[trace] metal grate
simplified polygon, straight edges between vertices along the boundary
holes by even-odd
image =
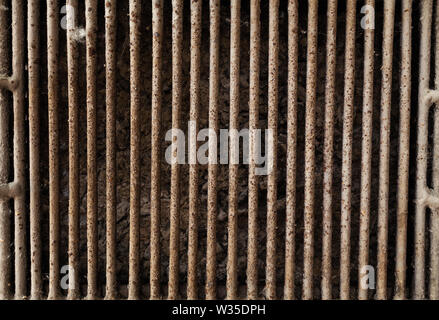
[[[438,151],[430,144],[439,138],[439,120],[435,113],[433,123],[429,118],[430,110],[439,100],[439,59],[437,41],[432,41],[432,25],[439,35],[439,1],[423,0],[415,6],[411,0],[359,1],[323,1],[273,0],[268,2],[231,0],[226,5],[216,0],[128,1],[129,99],[129,171],[128,247],[122,258],[118,255],[120,215],[118,122],[120,117],[120,42],[122,7],[116,0],[78,2],[36,1],[4,0],[0,2],[0,18],[0,299],[71,299],[162,298],[249,299],[370,299],[374,293],[376,299],[439,299],[439,196],[435,190],[439,182]],[[227,122],[230,132],[242,129],[243,110],[249,132],[249,164],[246,173],[246,227],[240,221],[242,166],[235,163],[217,164],[217,152],[209,152],[207,167],[197,163],[197,134],[205,116],[209,130],[209,151],[218,147],[210,132],[220,132],[224,105],[219,97],[224,88],[228,89]],[[188,165],[174,163],[164,172],[164,129],[184,129],[183,120],[189,119]],[[219,203],[222,197],[220,181],[225,171],[227,183],[226,245],[224,281],[219,280]],[[273,169],[264,179],[257,174],[257,132],[266,114],[265,125],[274,135],[267,149]],[[412,103],[411,90],[418,90],[412,67],[412,27],[419,27],[419,97]],[[228,82],[224,84],[221,46],[226,23],[229,31]],[[364,266],[376,265],[376,288],[364,287]],[[228,144],[229,159],[240,158],[239,138],[232,133]],[[397,125],[396,175],[392,175],[392,124]],[[150,55],[150,92],[145,93],[144,55]],[[248,69],[248,108],[243,108],[242,73]],[[382,27],[375,29],[375,15],[367,16],[378,4],[382,10]],[[336,84],[340,54],[344,56],[342,89]],[[67,193],[68,230],[63,233],[63,199]],[[412,125],[417,131],[417,154],[413,156],[410,143]],[[379,116],[378,149],[374,148],[374,116]],[[148,142],[143,127],[146,99],[149,114]],[[340,149],[336,137],[338,112],[342,115]],[[306,70],[301,77],[300,51],[306,50]],[[267,110],[261,113],[262,88],[267,90]],[[324,99],[319,99],[320,75],[324,71]],[[320,70],[319,58],[324,47],[326,71]],[[187,221],[183,222],[183,197],[187,193]],[[68,265],[68,288],[62,287],[65,271],[63,264]],[[248,28],[249,54],[241,42]],[[395,89],[399,104],[398,117],[394,117]],[[268,9],[268,25],[265,29],[262,6]],[[145,167],[148,171],[148,191],[143,190]],[[101,64],[105,70],[105,83],[98,80]],[[361,110],[361,127],[357,129],[356,108]],[[245,233],[246,250],[241,250],[240,233]],[[150,17],[148,36],[145,40],[145,17]],[[41,167],[47,157],[47,183]],[[66,75],[62,71],[64,45],[66,54]],[[279,210],[279,195],[285,196],[284,209]],[[85,141],[86,159],[82,162],[81,143]],[[166,33],[170,33],[170,52],[166,51]],[[358,83],[358,60],[362,65],[360,87]],[[247,27],[242,17],[246,9],[250,19]],[[268,64],[266,77],[261,77],[264,61]],[[62,97],[64,77],[67,81],[66,98]],[[144,209],[145,193],[149,193],[147,214]],[[150,52],[144,52],[144,42],[151,42]],[[78,36],[78,26],[83,22],[86,29]],[[208,48],[203,44],[205,31],[209,36]],[[301,84],[305,89],[303,100],[299,104]],[[168,108],[163,101],[168,94],[172,105]],[[358,210],[354,210],[353,198],[359,198]],[[205,252],[200,256],[200,242],[205,242]],[[353,161],[357,149],[360,161],[358,166]],[[431,90],[430,75],[434,69],[434,86]],[[203,105],[202,95],[208,95],[208,106]],[[163,206],[164,193],[169,194],[167,206]],[[412,191],[411,179],[416,182],[416,196]],[[320,32],[325,35],[326,47],[322,46]],[[282,13],[287,13],[287,24],[282,24]],[[171,88],[164,88],[165,79],[170,79]],[[166,76],[167,62],[171,63],[171,73]],[[375,63],[377,53],[381,56],[380,67]],[[357,90],[363,96],[359,105],[356,96]],[[100,122],[105,128],[105,136],[100,135]],[[361,141],[355,141],[356,132],[361,131]],[[99,148],[98,140],[104,140],[104,151]],[[99,186],[103,167],[104,188]],[[62,117],[65,101],[68,119]],[[202,92],[206,78],[209,92]],[[148,243],[141,229],[147,227]],[[207,211],[203,216],[203,192]],[[185,97],[190,108],[185,116]],[[379,158],[376,174],[373,159]],[[80,206],[85,192],[85,210]],[[61,26],[65,17],[66,37]],[[170,122],[162,119],[170,111]],[[410,173],[414,162],[418,172]],[[11,37],[8,29],[9,19],[12,25]],[[126,266],[127,276],[119,276]],[[415,211],[409,207],[415,198]],[[104,210],[97,205],[104,199]],[[415,212],[414,225],[409,213]],[[261,209],[266,220],[261,224]],[[261,181],[267,185],[261,193]],[[228,19],[222,18],[226,7]],[[68,187],[62,185],[67,175]],[[343,17],[345,28],[339,29]],[[392,199],[393,185],[397,195]],[[342,41],[336,36],[344,32]],[[319,179],[322,187],[315,189]],[[286,63],[280,58],[285,53]]]

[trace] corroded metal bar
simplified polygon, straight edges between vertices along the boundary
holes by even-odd
[[[322,279],[321,283],[322,289],[322,299],[327,300],[332,299],[332,207],[333,183],[334,125],[335,89],[336,49],[337,23],[337,0],[332,0],[328,2],[327,17],[327,32],[326,55],[326,66],[325,107],[325,118],[323,164],[323,225],[322,248]]]
[[[10,192],[2,192],[2,197],[0,200],[0,286],[0,299],[4,300],[10,298],[10,290],[9,285],[11,280],[10,253],[11,241],[10,236],[11,220],[10,216],[9,199]],[[8,185],[9,173],[9,118],[10,108],[8,99],[8,95],[3,89],[0,92],[0,178],[0,184],[4,185]],[[9,42],[7,21],[8,11],[4,10],[0,10],[0,75],[5,76],[10,72],[9,63]],[[0,6],[8,6],[8,0],[0,0]]]
[[[247,285],[247,299],[256,299],[259,297],[258,288],[258,222],[257,218],[258,214],[258,177],[256,173],[256,155],[257,149],[256,132],[259,126],[259,71],[260,43],[260,0],[251,1],[250,34],[250,76],[249,109],[250,118],[249,121],[250,137],[249,150],[250,159],[249,174],[249,183],[248,234]]]
[[[341,196],[341,240],[340,263],[340,298],[344,300],[349,299],[350,295],[350,251],[351,197],[352,167],[352,149],[354,96],[355,76],[355,56],[356,0],[347,0],[346,28],[345,61],[344,109],[343,116],[342,167],[342,179],[341,183],[342,187]]]
[[[419,200],[424,199],[427,182],[427,166],[428,144],[428,115],[431,102],[426,98],[429,89],[430,73],[431,33],[433,0],[425,0],[421,2],[421,29],[420,62],[419,89],[418,132],[417,145],[418,143],[417,156],[416,193],[416,206],[415,229],[415,260],[414,289],[413,298],[418,300],[425,298],[425,257],[426,243],[425,230],[426,210],[425,203]]]
[[[116,276],[116,203],[117,199],[116,188],[116,56],[116,37],[117,27],[116,20],[117,0],[106,0],[105,5],[105,33],[106,77],[106,299],[117,299]]]
[[[12,65],[14,77],[17,82],[17,86],[13,92],[13,151],[14,173],[14,181],[21,183],[22,192],[14,198],[14,226],[15,266],[15,299],[25,299],[27,295],[26,252],[26,244],[27,240],[26,235],[26,196],[24,192],[25,176],[25,152],[24,123],[25,119],[24,110],[24,104],[25,100],[24,91],[25,87],[24,82],[24,69],[25,35],[24,22],[25,18],[23,4],[22,0],[14,0],[12,3]]]
[[[395,299],[406,299],[406,268],[407,246],[407,226],[409,182],[410,132],[411,79],[411,59],[412,55],[411,51],[412,41],[411,31],[412,25],[412,0],[403,0],[402,5],[402,25],[401,48],[401,78],[400,101],[399,148],[398,183],[397,212],[396,258],[395,269]]]
[[[130,0],[129,5],[130,29],[130,83],[131,107],[130,142],[130,226],[129,249],[129,277],[128,294],[130,300],[135,300],[139,298],[139,287],[140,231],[139,227],[140,211],[140,116],[141,81],[140,74],[140,30],[141,8],[141,1],[137,0]]]
[[[201,51],[200,47],[201,43],[201,27],[202,5],[201,1],[191,1],[191,48],[190,53],[191,57],[190,76],[190,110],[189,147],[189,222],[188,257],[188,273],[187,296],[189,300],[197,299],[197,271],[198,231],[198,176],[197,153],[197,135],[199,114],[200,94],[200,65]]]
[[[272,143],[266,141],[269,145],[267,158],[268,174],[267,197],[267,246],[266,269],[266,295],[267,299],[276,299],[276,264],[277,212],[277,157],[278,115],[278,79],[279,63],[278,59],[279,53],[279,0],[274,0],[269,2],[269,68],[268,91],[268,129],[271,131],[269,139],[273,139]]]
[[[79,92],[78,79],[79,58],[77,38],[75,38],[78,24],[78,0],[67,0],[67,57],[68,79],[68,114],[69,119],[68,123],[69,131],[69,206],[68,210],[69,220],[68,244],[69,258],[69,266],[74,271],[71,275],[68,296],[69,299],[78,299],[80,294],[79,289],[79,198],[79,105],[78,96]]]
[[[380,153],[379,176],[378,230],[378,247],[377,270],[377,299],[387,299],[387,261],[388,251],[387,247],[388,237],[388,217],[389,195],[389,170],[390,148],[391,107],[392,81],[393,46],[394,32],[395,0],[391,0],[384,3],[384,26],[382,52],[383,52],[382,75],[381,103],[380,138]]]
[[[98,31],[97,20],[97,0],[86,0],[85,5],[86,29],[86,54],[87,100],[87,273],[88,283],[87,298],[93,300],[97,298],[98,284],[97,285],[98,259],[97,206],[98,202],[97,191],[97,144],[96,131],[97,119],[96,115],[97,109],[97,100],[96,81],[97,67],[96,65],[97,57],[96,36]]]
[[[162,76],[162,50],[163,28],[163,0],[154,0],[152,3],[152,27],[153,31],[152,44],[152,97],[151,134],[151,232],[150,247],[151,251],[150,276],[150,284],[151,290],[150,299],[160,299],[160,228],[161,196],[160,176],[161,158],[161,139],[160,134],[161,128]]]
[[[234,300],[238,298],[238,281],[237,277],[238,273],[237,266],[238,253],[237,248],[238,226],[238,165],[231,159],[235,159],[239,156],[235,149],[240,147],[237,138],[232,132],[230,135],[230,143],[229,180],[229,200],[228,223],[227,282],[227,300]],[[230,53],[230,112],[229,127],[231,132],[237,131],[239,127],[239,104],[240,96],[239,92],[240,86],[240,20],[241,0],[231,0]]]
[[[298,0],[289,0],[288,5],[288,99],[287,158],[286,213],[286,228],[285,251],[285,274],[284,299],[289,300],[294,299],[295,283],[294,284],[295,268],[295,238],[296,230],[295,226],[296,204],[296,171],[297,157],[296,153],[297,143],[297,116],[298,64],[298,39],[299,33],[298,22],[299,18],[298,13]]]
[[[305,184],[304,191],[305,195],[304,204],[304,223],[305,227],[304,234],[304,265],[303,288],[303,300],[312,299],[313,295],[313,271],[314,249],[314,239],[313,235],[314,227],[314,195],[315,191],[314,187],[315,179],[315,112],[316,96],[317,62],[317,43],[318,21],[318,0],[310,0],[308,8],[307,55],[307,70],[306,93],[305,136]]]
[[[247,298],[253,300],[258,298],[258,223],[257,219],[258,213],[258,179],[256,173],[256,131],[259,126],[259,68],[260,46],[260,0],[252,0],[250,4],[250,78],[249,101],[249,128],[250,132],[249,147],[249,151],[250,161],[249,166],[248,197],[248,237],[247,260]]]
[[[436,208],[431,208],[430,229],[430,267],[429,290],[429,296],[431,300],[439,300],[439,254],[438,256],[439,248],[439,210]],[[436,192],[439,188],[439,111],[438,104],[436,102],[434,112],[433,147],[432,178],[432,187]],[[436,20],[434,21],[436,41],[434,49],[435,53],[435,82],[434,86],[437,91],[439,88],[439,46],[438,42],[439,28],[439,23],[437,14],[439,13],[439,3],[436,2],[435,12],[436,14]]]
[[[171,188],[170,211],[170,251],[169,270],[168,299],[177,299],[179,293],[178,289],[179,285],[179,258],[180,218],[180,165],[176,162],[171,165]],[[183,0],[173,0],[172,5],[172,96],[172,129],[180,129],[181,123],[182,84],[182,55],[183,21]],[[178,154],[174,152],[173,156],[175,160]]]
[[[372,127],[373,105],[373,86],[374,64],[374,25],[375,21],[366,20],[365,24],[364,39],[365,43],[364,48],[364,68],[363,91],[362,129],[362,149],[361,172],[360,218],[359,250],[358,271],[358,298],[361,300],[367,299],[368,290],[361,286],[363,267],[368,266],[369,256],[369,238],[370,218],[371,168],[372,146]],[[367,0],[366,5],[372,10],[375,4],[375,0]]]
[[[28,26],[27,30],[28,44],[28,70],[29,114],[29,166],[30,182],[29,180],[30,202],[29,206],[30,212],[30,245],[31,267],[31,299],[36,300],[41,299],[42,295],[41,247],[40,210],[40,180],[39,167],[40,163],[39,150],[40,141],[39,128],[39,54],[40,47],[39,44],[39,35],[40,1],[36,0],[30,0],[28,3]]]
[[[206,299],[211,300],[216,299],[216,248],[217,244],[216,235],[217,205],[217,183],[218,167],[217,163],[218,159],[216,149],[217,151],[218,121],[218,107],[219,85],[219,41],[220,13],[220,0],[210,0],[210,66],[209,89],[209,156],[208,179],[208,201],[207,236],[206,271]]]
[[[58,73],[59,55],[59,9],[57,0],[47,0],[47,30],[48,70],[48,108],[49,130],[49,292],[48,299],[57,299],[60,297],[59,282],[59,274],[60,270],[59,257],[59,241],[60,239],[59,224],[59,146],[58,109],[58,101],[59,77]]]

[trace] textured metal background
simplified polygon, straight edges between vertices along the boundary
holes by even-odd
[[[371,189],[377,188],[376,299],[439,299],[439,152],[429,143],[429,110],[439,101],[439,47],[432,41],[432,28],[439,34],[439,3],[432,0],[419,0],[420,13],[413,24],[420,25],[418,116],[417,120],[416,218],[414,226],[409,225],[412,86],[418,86],[418,79],[414,79],[412,69],[412,0],[403,0],[395,7],[395,0],[384,0],[382,29],[364,29],[362,105],[355,103],[357,29],[363,15],[358,12],[363,5],[375,7],[375,0],[346,0],[345,13],[342,149],[340,190],[334,188],[334,118],[337,109],[336,98],[338,0],[328,0],[326,16],[319,12],[320,1],[287,0],[288,29],[279,29],[279,0],[269,0],[268,11],[261,13],[259,0],[250,0],[248,129],[259,129],[261,18],[268,13],[268,128],[274,131],[274,146],[271,150],[275,169],[267,176],[265,284],[261,284],[261,275],[258,274],[260,227],[257,225],[260,201],[256,171],[256,136],[250,135],[250,164],[248,169],[248,230],[238,230],[238,164],[228,164],[226,299],[370,299],[370,293],[361,287],[361,267],[370,264]],[[161,162],[165,159],[161,151],[164,140],[162,98],[163,55],[172,55],[172,128],[182,128],[183,28],[190,28],[190,118],[198,129],[201,112],[208,112],[208,127],[219,132],[221,1],[173,0],[171,4],[158,0],[147,1],[152,18],[152,52],[142,52],[141,14],[145,1],[129,0],[129,56],[130,78],[129,251],[125,260],[128,267],[128,299],[176,299],[182,297],[181,286],[184,282],[187,299],[199,299],[199,287],[204,286],[206,299],[217,299],[218,164],[209,164],[207,181],[207,230],[205,239],[199,239],[200,187],[199,164],[189,163],[189,216],[186,279],[180,279],[181,164],[171,164],[169,212],[161,209]],[[0,0],[0,299],[65,299],[65,292],[60,287],[60,9],[63,4],[56,0]],[[117,0],[105,0],[105,30],[98,30],[98,0],[86,0],[83,13],[77,0],[68,0],[66,46],[67,46],[68,140],[68,266],[80,271],[80,139],[87,139],[86,274],[75,272],[66,297],[70,299],[120,299],[120,284],[117,278],[116,237],[117,212],[116,147],[117,94]],[[240,129],[241,0],[230,0],[230,77],[229,129]],[[42,270],[40,95],[47,92],[49,160],[48,288],[43,285],[45,271]],[[150,157],[149,283],[147,293],[141,293],[141,158]],[[141,56],[152,55],[150,154],[141,154]],[[307,13],[304,150],[298,150],[299,14]],[[98,231],[97,121],[105,121],[105,247],[99,248]],[[200,68],[202,55],[202,24],[209,23],[209,110],[200,106]],[[325,71],[323,163],[316,163],[317,74]],[[399,121],[398,144],[397,201],[389,202],[389,171],[391,123]],[[304,153],[303,241],[297,244],[297,153]],[[161,279],[161,217],[169,213],[169,279]],[[360,212],[352,212],[353,149],[361,149]],[[279,167],[286,167],[285,238],[280,239],[278,211]],[[278,160],[278,118],[287,118],[286,164]],[[85,18],[85,70],[80,69],[80,46],[75,38],[79,14]],[[326,19],[326,70],[318,70],[317,56],[323,45],[318,43],[319,26]],[[287,73],[287,114],[279,114],[279,73]],[[414,257],[413,292],[407,278],[413,278],[408,266],[408,228],[414,227]],[[380,111],[379,153],[372,152],[373,112]],[[86,90],[86,137],[80,137],[80,90]],[[340,230],[333,229],[333,193],[341,193]],[[315,233],[322,233],[321,274],[315,274]],[[391,116],[394,75],[398,73],[399,119]],[[353,141],[355,107],[362,108],[361,142]],[[97,90],[105,85],[105,119],[97,119]],[[340,267],[333,268],[333,233],[340,233]],[[97,55],[105,57],[106,84],[97,83]],[[277,243],[284,242],[283,285],[280,291]],[[163,52],[163,28],[172,28],[172,52]],[[323,166],[323,194],[315,195],[316,166]],[[372,158],[379,157],[379,186],[372,186]],[[303,246],[303,274],[297,276],[296,246]],[[376,75],[382,78],[379,109],[373,101]],[[389,270],[389,236],[395,238],[396,261]],[[247,257],[246,279],[238,279],[238,257]],[[248,232],[247,251],[238,252],[238,232]],[[199,265],[198,241],[206,241],[206,266]],[[396,208],[396,234],[389,234],[389,208]],[[351,227],[353,215],[359,217],[358,242],[352,243]],[[105,254],[105,283],[99,280],[98,255]],[[288,63],[284,71],[279,64],[279,47],[287,47]],[[358,284],[352,289],[352,261],[358,264]],[[374,62],[375,49],[382,52],[382,65],[377,69]],[[98,52],[97,36],[105,36],[105,52]],[[434,141],[439,139],[439,116],[434,116]],[[164,5],[172,6],[172,20],[164,20]],[[191,139],[190,160],[196,157],[196,139]],[[317,209],[322,215],[322,229],[317,229],[315,213]],[[209,21],[202,21],[203,6],[209,6]],[[333,288],[333,273],[339,273],[339,288]],[[47,82],[40,79],[40,68],[47,68]],[[434,59],[435,78],[431,87],[431,59]],[[302,296],[296,296],[297,278],[300,277]],[[323,196],[322,207],[316,208],[315,196]],[[280,43],[279,33],[287,33],[288,43]],[[81,279],[86,276],[87,290],[81,293]],[[190,12],[190,25],[184,25],[184,12]],[[47,46],[41,46],[42,20]],[[318,296],[314,289],[316,279],[322,282]],[[374,44],[376,33],[382,33],[382,43]],[[202,282],[197,275],[202,266],[206,281]],[[394,58],[397,51],[401,61],[396,71]],[[431,187],[428,182],[428,161],[431,161]],[[351,256],[352,246],[358,246],[358,257]],[[85,71],[86,85],[80,84],[80,74]],[[240,286],[246,286],[246,296],[238,294]],[[389,284],[388,272],[394,273],[394,283]],[[401,33],[395,33],[395,23],[401,24]],[[426,209],[431,209],[430,220],[426,222]],[[229,152],[233,153],[236,145],[232,140]],[[394,47],[396,36],[401,46]]]

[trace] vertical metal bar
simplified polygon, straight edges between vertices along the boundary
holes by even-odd
[[[430,245],[430,266],[429,289],[429,296],[430,300],[439,300],[439,259],[438,255],[439,247],[439,213],[438,209],[432,209],[431,219],[430,224],[430,238],[431,236]],[[435,110],[436,114],[435,113],[434,150],[434,166],[437,166],[438,158],[438,150],[437,143],[439,140],[439,133],[436,131],[439,131],[438,110]],[[433,184],[438,185],[438,172],[434,172],[439,169],[436,167],[433,171]]]
[[[378,228],[377,289],[377,299],[387,299],[387,261],[388,251],[387,247],[388,235],[389,183],[389,166],[390,140],[392,89],[392,74],[393,52],[394,27],[395,5],[395,1],[391,0],[384,3],[384,22],[383,43],[382,48],[383,52],[382,75],[381,105],[380,154],[379,179]]]
[[[0,299],[4,300],[10,298],[10,293],[9,284],[11,280],[10,254],[11,238],[10,240],[11,217],[9,205],[9,199],[0,199],[0,276]],[[0,146],[1,150],[0,155],[0,184],[7,184],[9,177],[9,141],[8,137],[9,133],[9,116],[10,110],[8,96],[5,90],[0,90]],[[7,20],[8,11],[4,10],[0,10],[0,75],[6,76],[10,73],[9,66],[9,45]],[[0,6],[7,6],[8,1],[4,0],[0,0]]]
[[[439,250],[439,209],[433,207],[431,211],[430,232],[431,236],[430,245],[430,264],[429,295],[431,300],[439,300],[439,258],[438,254]],[[438,190],[439,186],[439,110],[439,106],[436,102],[434,113],[433,147],[432,186],[434,190]],[[439,90],[439,33],[439,22],[437,18],[439,13],[439,3],[436,1],[436,7],[435,33],[435,89]]]
[[[218,173],[217,158],[217,152],[218,120],[218,106],[219,84],[219,39],[220,17],[220,0],[210,0],[210,61],[209,94],[209,151],[208,182],[208,207],[207,230],[206,276],[206,299],[211,300],[216,299],[216,245],[217,247],[216,234],[217,206],[217,177]]]
[[[15,226],[14,235],[15,239],[14,243],[15,249],[15,299],[23,299],[27,296],[26,261],[26,225],[25,218],[26,214],[25,197],[25,158],[24,147],[25,143],[24,138],[24,79],[23,75],[24,67],[24,53],[25,49],[24,42],[25,37],[23,4],[21,0],[14,0],[12,3],[12,55],[13,77],[17,85],[13,91],[13,114],[14,126],[13,143],[14,181],[19,184],[21,189],[18,195],[14,196],[14,210]]]
[[[152,112],[151,123],[152,127],[151,142],[151,236],[150,243],[151,253],[150,276],[150,282],[151,290],[150,299],[160,299],[160,216],[161,206],[160,169],[161,165],[160,156],[161,139],[160,135],[161,127],[161,116],[162,76],[161,78],[162,54],[163,22],[163,4],[162,0],[154,0],[152,3],[152,19],[153,37],[152,44],[153,48],[152,53]]]
[[[296,202],[296,169],[297,157],[296,153],[297,141],[297,114],[298,62],[298,19],[298,0],[289,0],[288,5],[288,100],[287,157],[287,175],[286,198],[286,229],[285,252],[285,276],[284,299],[289,300],[294,299],[295,283],[294,285],[295,265],[295,236],[296,232],[295,224]]]
[[[356,0],[349,0],[347,3],[346,26],[345,63],[344,107],[343,120],[343,124],[342,179],[341,183],[342,187],[341,202],[341,240],[340,263],[340,299],[347,300],[350,296],[350,249],[351,195],[352,169],[352,147],[353,125],[354,92],[355,80],[355,58]]]
[[[400,97],[399,154],[398,177],[397,217],[396,254],[395,279],[395,299],[406,299],[406,268],[407,246],[407,227],[408,205],[409,172],[410,142],[410,116],[411,94],[411,55],[412,38],[411,34],[412,22],[412,0],[403,0],[402,5],[402,25],[401,48],[401,82]]]
[[[420,57],[419,101],[418,130],[418,146],[417,157],[416,196],[417,200],[423,199],[426,186],[427,176],[428,133],[428,113],[430,105],[427,104],[426,98],[429,87],[430,76],[431,32],[433,0],[425,0],[421,2],[421,34]],[[415,264],[414,287],[414,299],[420,300],[425,298],[425,217],[426,212],[425,205],[422,201],[416,201],[416,207],[415,230]]]
[[[318,0],[310,0],[308,9],[307,70],[306,92],[305,139],[305,181],[304,218],[304,223],[305,227],[304,234],[304,265],[303,288],[303,299],[307,300],[313,298],[313,271],[314,249],[314,238],[313,234],[314,230],[314,203],[315,157],[315,115],[316,93],[317,57],[317,43],[318,21]]]
[[[358,298],[361,300],[367,299],[368,289],[361,287],[362,268],[368,264],[369,256],[369,238],[370,216],[370,193],[371,173],[372,139],[373,94],[374,55],[374,30],[370,25],[374,21],[366,21],[366,27],[364,33],[365,40],[364,55],[364,73],[363,96],[362,125],[362,150],[361,173],[360,217],[359,253],[358,268]],[[374,9],[375,0],[367,0],[366,5]]]
[[[139,283],[140,233],[139,226],[140,204],[140,123],[139,118],[141,89],[140,68],[140,30],[141,8],[141,1],[137,0],[130,0],[129,5],[130,29],[130,77],[131,111],[130,140],[130,220],[129,255],[129,277],[128,294],[130,300],[135,300],[139,298]]]
[[[67,0],[67,53],[68,75],[68,82],[69,134],[69,246],[69,266],[76,272],[73,272],[68,294],[68,299],[78,299],[80,294],[79,291],[79,279],[78,275],[79,271],[79,141],[79,110],[78,91],[79,93],[78,80],[78,46],[77,39],[75,39],[77,24],[78,4],[77,0]]]
[[[333,183],[334,125],[335,87],[336,51],[337,21],[337,0],[332,0],[328,2],[327,17],[327,32],[326,55],[326,75],[325,98],[325,118],[323,164],[323,226],[322,249],[322,279],[321,283],[322,289],[322,299],[327,300],[332,299],[332,207]]]
[[[58,299],[60,294],[59,289],[59,239],[60,235],[59,228],[59,139],[58,116],[58,94],[59,78],[58,74],[59,36],[59,9],[57,0],[47,0],[47,31],[48,69],[48,108],[49,130],[49,234],[49,294],[48,299]]]
[[[279,68],[278,64],[279,46],[279,0],[274,0],[269,2],[269,58],[268,109],[268,129],[271,131],[269,139],[273,138],[272,143],[266,141],[269,146],[267,158],[268,174],[267,197],[267,246],[266,269],[266,295],[267,299],[276,299],[276,262],[277,214],[277,140],[278,104],[278,72]]]
[[[230,62],[230,118],[229,122],[230,134],[230,146],[229,175],[229,201],[228,224],[228,246],[227,269],[227,300],[234,300],[238,298],[237,277],[237,260],[238,256],[237,247],[238,221],[238,165],[235,160],[240,156],[236,151],[239,146],[239,142],[235,134],[239,127],[239,104],[240,96],[239,92],[240,86],[240,21],[241,0],[231,0],[231,7]]]
[[[179,293],[178,289],[179,285],[179,260],[180,216],[180,164],[175,160],[177,156],[176,151],[173,155],[173,162],[171,168],[171,188],[170,211],[170,250],[168,296],[169,299],[177,299]],[[176,130],[180,129],[181,123],[182,69],[182,49],[183,27],[183,0],[173,0],[172,5],[172,96],[172,129]],[[173,139],[177,139],[175,136]]]
[[[31,299],[36,300],[41,299],[42,295],[41,249],[40,208],[40,184],[39,167],[40,163],[39,150],[40,141],[39,130],[39,52],[39,34],[40,2],[37,0],[30,0],[28,3],[28,28],[27,32],[28,42],[28,61],[29,123],[29,145],[30,199],[30,233],[31,279]]]
[[[96,81],[97,67],[96,65],[97,57],[96,36],[98,31],[97,20],[97,0],[86,0],[85,5],[86,29],[86,56],[87,96],[87,257],[88,299],[93,300],[97,298],[98,247],[97,220],[97,205],[98,201],[97,192],[97,167],[96,158],[97,154],[96,149],[96,127],[97,123],[96,114],[97,102]]]
[[[106,0],[105,5],[105,21],[106,75],[106,299],[117,299],[116,284],[116,210],[116,135],[116,41],[117,23],[116,25],[117,5],[116,0]]]
[[[248,233],[247,266],[247,298],[253,300],[258,299],[258,223],[257,219],[258,213],[258,178],[256,174],[256,131],[259,125],[259,68],[260,46],[260,0],[251,0],[250,5],[250,78],[249,101],[249,129],[250,133],[249,150],[250,159],[248,183],[249,194],[248,215]]]
[[[192,300],[197,299],[197,262],[198,240],[198,179],[197,150],[197,139],[196,135],[198,127],[200,96],[200,62],[201,54],[200,50],[201,40],[201,13],[202,5],[201,1],[191,0],[191,55],[190,78],[190,114],[189,153],[189,161],[190,165],[189,172],[189,229],[188,252],[188,274],[187,297]]]

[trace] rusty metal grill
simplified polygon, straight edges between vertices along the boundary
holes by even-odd
[[[231,299],[439,299],[439,147],[439,119],[436,108],[439,98],[439,0],[299,1],[181,0],[79,1],[0,0],[0,299]],[[165,132],[172,128],[188,132],[187,164],[165,163]],[[264,142],[272,169],[267,176],[258,176],[256,129],[271,129],[273,143]],[[208,164],[197,163],[198,132],[204,126],[209,127]],[[232,132],[227,147],[229,163],[218,163],[218,141],[212,137],[226,127]],[[249,128],[249,165],[233,163],[242,153],[236,131]],[[373,287],[364,287],[365,268],[372,266]]]

